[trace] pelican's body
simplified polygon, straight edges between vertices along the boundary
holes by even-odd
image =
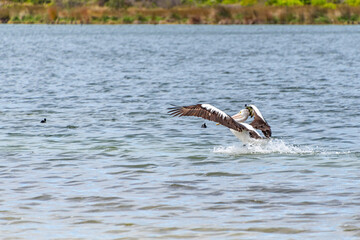
[[[169,113],[174,116],[194,116],[203,118],[212,121],[216,122],[224,126],[228,127],[233,134],[244,143],[249,143],[254,142],[254,140],[270,138],[271,136],[271,129],[259,110],[255,105],[245,105],[246,108],[241,110],[240,112],[232,116],[230,116],[224,112],[213,106],[209,104],[199,104],[195,105],[180,107],[175,107],[170,109]],[[249,124],[244,122],[250,117],[254,117],[254,120]],[[263,137],[255,130],[257,129],[261,130],[265,137]]]
[[[250,129],[257,133],[257,131],[250,125],[245,123],[245,122],[248,118],[250,115],[250,111],[247,109],[242,109],[239,113],[232,116],[233,119],[239,123],[241,123]],[[229,129],[241,142],[246,143],[252,142],[254,141],[253,138],[251,138],[248,131],[238,131],[231,129]]]
[[[250,112],[249,109],[245,109],[247,108],[243,109],[238,113],[232,116],[231,116],[236,122],[241,123],[250,129],[257,133],[255,129],[250,125],[245,123],[245,122],[248,118],[250,116]],[[244,143],[246,143],[253,142],[253,140],[250,136],[248,131],[237,131],[233,129],[229,128],[229,129],[238,139]],[[218,122],[216,125],[220,125]]]

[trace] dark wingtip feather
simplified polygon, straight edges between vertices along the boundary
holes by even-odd
[[[263,132],[266,138],[270,138],[272,134],[271,131],[272,130],[268,130]]]
[[[175,117],[176,116],[177,116],[181,115],[181,111],[179,110],[183,107],[176,106],[174,107],[172,107],[168,108],[169,112],[168,110],[168,114]]]

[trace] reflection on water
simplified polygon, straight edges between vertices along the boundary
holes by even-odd
[[[358,187],[359,183],[359,115],[355,109],[359,104],[359,49],[355,47],[360,36],[360,29],[355,26],[45,26],[15,26],[0,26],[0,74],[1,78],[0,99],[0,157],[0,203],[1,237],[5,239],[106,239],[324,239],[355,239],[360,236]],[[167,115],[167,108],[173,105],[188,105],[201,102],[210,103],[230,114],[236,113],[247,103],[257,104],[272,127],[274,139],[265,144],[244,146],[225,128],[206,121],[207,129],[201,127],[205,120],[193,118],[173,118]],[[46,123],[39,123],[46,117]]]

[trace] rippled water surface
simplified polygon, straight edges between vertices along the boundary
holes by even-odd
[[[356,239],[360,237],[360,117],[359,113],[360,99],[360,28],[356,26],[85,26],[8,25],[0,27],[0,230],[2,239],[319,239]],[[208,129],[200,128],[205,121],[198,118],[173,118],[167,115],[167,108],[172,105],[188,105],[198,103],[210,103],[230,114],[235,114],[247,103],[256,104],[272,127],[273,139],[264,146],[244,146],[225,128],[207,121]],[[46,123],[39,123],[44,118],[48,119]]]

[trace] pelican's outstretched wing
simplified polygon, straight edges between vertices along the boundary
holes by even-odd
[[[187,106],[183,106],[168,108],[170,109],[168,113],[173,116],[191,116],[200,117],[212,121],[216,122],[224,126],[239,132],[248,131],[250,136],[257,139],[261,137],[254,129],[241,123],[236,122],[233,118],[224,112],[213,106],[209,104],[199,104],[195,105]]]
[[[256,129],[257,129],[261,130],[265,137],[267,138],[271,137],[271,128],[265,119],[262,115],[258,108],[254,105],[249,105],[253,110],[254,116],[254,120],[249,124],[252,126]]]

